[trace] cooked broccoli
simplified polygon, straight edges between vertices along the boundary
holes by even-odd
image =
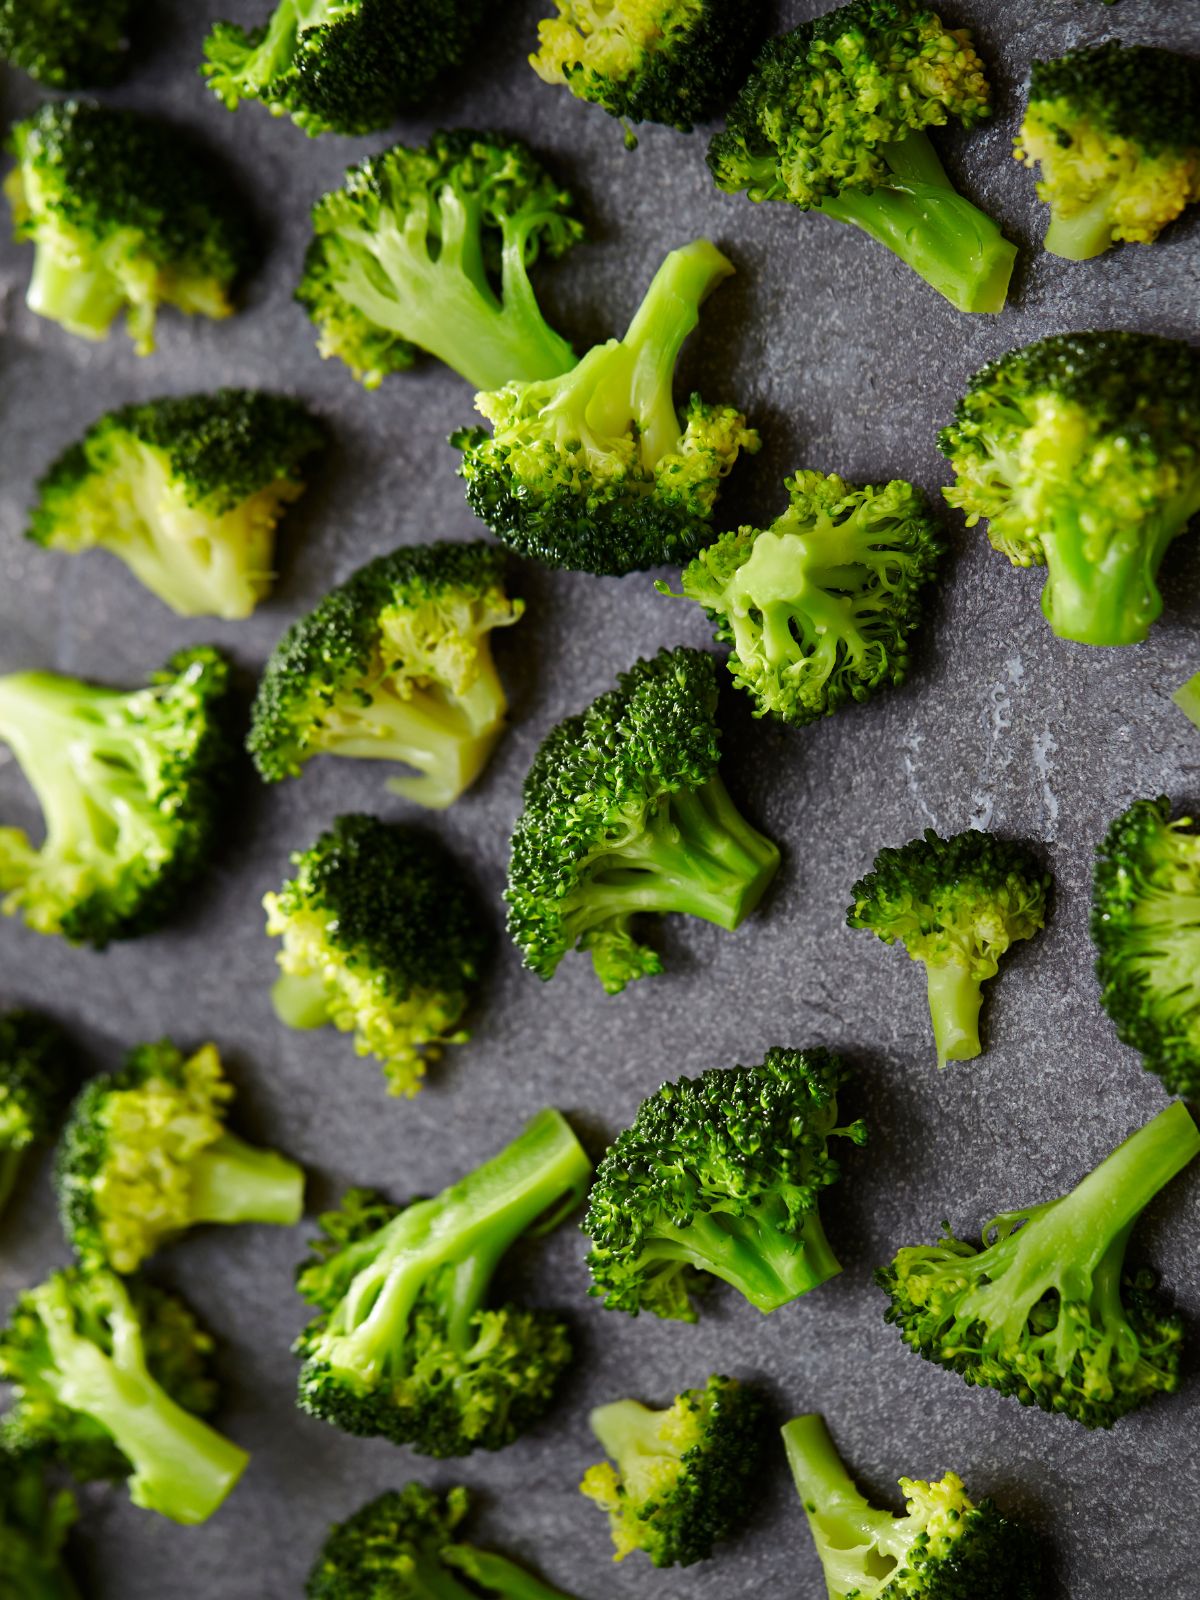
[[[216,1511],[242,1475],[249,1456],[200,1420],[215,1404],[215,1390],[206,1373],[214,1344],[180,1299],[102,1268],[77,1268],[55,1273],[43,1285],[21,1292],[0,1335],[0,1376],[13,1386],[13,1401],[2,1427],[8,1446],[50,1452],[80,1478],[127,1478],[132,1503],[184,1524],[202,1523]]]
[[[0,677],[0,742],[9,744],[42,807],[47,833],[39,848],[17,827],[0,828],[0,909],[22,917],[36,931],[103,948],[107,943],[155,930],[173,912],[182,892],[205,863],[215,838],[230,747],[225,726],[230,684],[229,662],[212,647],[196,647],[176,653],[143,689],[127,691],[97,686],[48,672],[29,672]]]
[[[272,991],[277,1014],[288,1027],[313,1028],[328,1024],[354,1034],[357,1053],[378,1058],[391,1094],[413,1096],[422,1088],[427,1064],[437,1059],[445,1045],[463,1042],[469,1035],[460,1025],[491,949],[492,937],[475,895],[454,858],[433,836],[361,815],[342,816],[308,850],[292,855],[297,874],[264,900],[268,934],[283,941],[277,960],[283,974]]]
[[[1046,1592],[1041,1553],[1038,1542],[999,1513],[989,1498],[974,1504],[957,1474],[948,1471],[936,1482],[903,1478],[898,1482],[906,1504],[903,1516],[876,1508],[860,1493],[839,1456],[824,1420],[816,1414],[794,1418],[782,1430],[788,1461],[806,1513],[831,1600],[1042,1600]]]
[[[1026,846],[973,829],[945,840],[929,828],[922,837],[897,848],[886,847],[876,856],[872,871],[853,886],[847,926],[870,931],[888,945],[900,941],[910,957],[926,966],[930,1010],[939,1068],[950,1062],[975,1059],[982,1053],[979,1030],[983,982],[995,976],[1001,959],[1014,942],[1031,937],[1043,927],[1052,878]]]
[[[586,710],[559,723],[543,740],[524,783],[522,811],[512,837],[507,890],[509,931],[530,969],[548,981],[569,949],[586,950],[606,993],[619,993],[629,982],[664,970],[658,953],[635,938],[636,919],[649,914],[686,913],[733,931],[754,911],[779,867],[779,850],[740,816],[720,777],[715,663],[709,655],[681,647],[638,662]]]
[[[655,1411],[630,1398],[607,1404],[591,1412],[591,1427],[610,1460],[592,1466],[584,1476],[580,1491],[609,1515],[616,1562],[638,1549],[645,1552],[655,1567],[688,1566],[710,1557],[714,1545],[734,1535],[749,1514],[763,1451],[764,1400],[757,1392],[728,1377],[712,1375],[702,1389],[686,1389],[665,1410]]]
[[[557,1315],[510,1304],[488,1307],[489,1284],[503,1256],[522,1235],[544,1232],[563,1218],[584,1196],[591,1164],[562,1115],[548,1108],[535,1116],[511,1144],[439,1195],[398,1208],[363,1190],[351,1191],[340,1210],[321,1219],[324,1233],[297,1276],[298,1291],[321,1312],[293,1347],[302,1359],[298,1399],[302,1409],[355,1435],[381,1436],[440,1458],[505,1447],[544,1413],[573,1351],[566,1327]]]
[[[504,728],[507,703],[491,654],[490,631],[516,623],[524,611],[523,600],[510,600],[504,589],[504,552],[489,543],[438,543],[399,549],[362,567],[285,633],[265,668],[253,709],[248,747],[261,777],[268,783],[295,776],[315,754],[390,761],[415,769],[417,776],[390,780],[388,789],[429,808],[440,809],[452,804],[481,774]]]
[[[1113,41],[1033,64],[1028,107],[1013,152],[1027,167],[1042,166],[1037,195],[1052,208],[1044,248],[1073,261],[1095,258],[1121,239],[1149,244],[1200,195],[1200,63],[1165,49],[1127,46]]]
[[[1200,671],[1179,687],[1172,696],[1173,702],[1180,708],[1193,724],[1200,728]]]
[[[938,442],[959,480],[943,496],[966,514],[968,527],[987,517],[990,543],[1016,566],[1047,566],[1041,606],[1056,635],[1095,646],[1140,643],[1163,608],[1155,577],[1167,549],[1200,508],[1200,352],[1180,341],[1132,332],[1095,331],[1050,337],[1004,355],[977,372]]]
[[[367,388],[376,388],[387,374],[412,368],[420,350],[439,358],[478,389],[560,376],[576,363],[571,346],[545,323],[527,272],[538,257],[561,258],[583,235],[571,195],[556,183],[524,143],[492,134],[458,130],[435,133],[423,148],[398,145],[349,169],[343,187],[324,196],[313,209],[314,234],[296,296],[317,326],[321,355],[340,358]]]
[[[837,1181],[841,1169],[827,1147],[833,1136],[865,1143],[865,1124],[838,1125],[837,1092],[848,1074],[840,1058],[824,1050],[797,1051],[776,1048],[768,1052],[761,1066],[705,1071],[700,1078],[666,1084],[642,1103],[632,1126],[621,1133],[599,1165],[582,1228],[593,1243],[587,1260],[593,1279],[591,1291],[611,1309],[695,1322],[691,1295],[706,1286],[705,1273],[728,1282],[763,1313],[773,1311],[821,1285],[842,1270],[824,1233],[818,1207],[822,1191]]]
[[[0,1211],[7,1204],[29,1147],[52,1137],[68,1100],[72,1075],[66,1042],[59,1028],[48,1019],[25,1009],[0,1013]]]
[[[123,68],[128,44],[128,28],[137,0],[0,0],[0,58],[49,88],[64,89],[105,86],[117,80]]]
[[[80,1600],[79,1593],[63,1562],[63,1545],[78,1513],[75,1499],[69,1491],[52,1492],[46,1484],[42,1462],[36,1454],[0,1448],[0,1594],[7,1600]]]
[[[833,713],[849,702],[866,700],[881,686],[902,684],[908,672],[908,640],[921,621],[921,589],[934,575],[943,546],[921,492],[903,480],[880,486],[855,487],[836,476],[805,470],[784,481],[790,507],[765,531],[747,525],[724,534],[698,554],[681,574],[682,597],[703,606],[716,627],[716,638],[733,646],[727,663],[736,685],[755,698],[755,716],[773,715],[798,727]],[[658,583],[659,592],[672,593],[666,582]]]
[[[166,303],[186,313],[224,319],[232,313],[231,290],[250,257],[249,225],[231,190],[228,175],[178,132],[133,112],[74,101],[48,103],[11,130],[9,146],[18,163],[3,184],[12,209],[16,238],[32,242],[37,250],[26,302],[32,311],[89,340],[104,339],[122,309],[138,355],[153,352],[157,307]]]
[[[736,407],[706,404],[694,393],[681,419],[673,399],[675,365],[682,343],[696,326],[702,301],[734,268],[710,242],[701,240],[667,255],[624,338],[596,346],[564,377],[532,382],[517,381],[476,397],[476,407],[493,427],[461,429],[450,440],[462,453],[469,506],[506,544],[551,566],[614,575],[690,557],[709,529],[719,486],[742,450],[756,452],[760,441]]]

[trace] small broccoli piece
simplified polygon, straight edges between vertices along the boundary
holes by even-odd
[[[990,543],[1016,566],[1047,566],[1041,606],[1057,636],[1093,645],[1122,645],[1143,641],[1163,607],[1155,579],[1167,549],[1200,509],[1200,352],[1179,341],[1131,332],[1095,331],[1055,336],[1008,353],[977,372],[938,442],[959,481],[942,491],[948,503],[965,511],[968,527],[987,517]]]
[[[544,1414],[573,1351],[562,1319],[548,1311],[488,1305],[490,1281],[506,1251],[523,1235],[543,1232],[563,1218],[584,1196],[591,1164],[562,1115],[548,1108],[535,1116],[509,1146],[432,1199],[391,1208],[366,1191],[351,1191],[341,1212],[322,1219],[324,1235],[297,1276],[298,1291],[321,1312],[293,1346],[302,1359],[298,1398],[303,1410],[355,1435],[380,1436],[440,1458],[503,1448]]]
[[[926,966],[929,1002],[939,1068],[951,1061],[972,1060],[982,1053],[979,1030],[983,982],[995,976],[1001,959],[1014,942],[1034,936],[1044,925],[1052,878],[1026,846],[973,829],[945,840],[928,828],[923,837],[896,848],[886,847],[876,856],[871,873],[854,885],[846,925],[870,931],[888,945],[900,941],[910,957]]]
[[[295,776],[314,754],[391,761],[415,769],[417,776],[390,780],[388,789],[429,808],[440,809],[452,804],[481,774],[504,728],[507,704],[491,653],[490,631],[518,622],[525,605],[504,592],[504,552],[483,541],[404,547],[359,569],[285,633],[265,668],[253,709],[248,747],[261,777],[268,783]]]
[[[25,1009],[0,1013],[0,1212],[6,1206],[27,1152],[31,1145],[51,1139],[66,1106],[73,1076],[66,1041],[60,1029],[48,1019]]]
[[[571,195],[556,183],[524,143],[492,134],[458,130],[435,133],[423,148],[398,145],[348,170],[343,188],[327,194],[313,209],[314,234],[296,296],[318,328],[320,354],[341,359],[367,388],[376,388],[386,374],[413,368],[419,350],[434,355],[479,389],[560,376],[576,363],[571,346],[545,323],[527,272],[539,256],[559,259],[583,236]]]
[[[84,339],[104,340],[122,309],[138,355],[152,354],[158,306],[166,303],[186,313],[221,319],[232,314],[231,288],[250,259],[249,227],[242,208],[231,192],[228,175],[178,133],[136,113],[74,101],[48,103],[11,130],[9,146],[18,163],[3,185],[12,209],[16,237],[36,245],[34,269],[26,299],[30,309]]]
[[[0,1593],[8,1600],[81,1600],[63,1561],[63,1546],[78,1513],[75,1498],[69,1491],[51,1492],[45,1480],[43,1464],[35,1454],[0,1447]]]
[[[29,672],[0,677],[0,741],[10,746],[43,808],[45,841],[36,849],[22,829],[0,826],[0,907],[8,914],[20,913],[34,930],[102,948],[110,941],[152,932],[170,916],[182,892],[206,862],[215,839],[230,748],[226,732],[230,671],[228,661],[212,647],[196,647],[176,653],[142,690],[115,690],[46,672]]]
[[[761,1066],[705,1071],[700,1078],[666,1084],[642,1103],[632,1126],[622,1132],[599,1164],[582,1229],[593,1241],[588,1263],[593,1279],[590,1291],[611,1309],[695,1322],[691,1294],[706,1287],[705,1273],[728,1282],[763,1313],[773,1311],[821,1285],[842,1270],[824,1233],[818,1208],[821,1192],[839,1179],[840,1167],[827,1148],[830,1138],[845,1137],[860,1146],[866,1139],[863,1122],[839,1126],[836,1095],[848,1072],[840,1058],[824,1050],[797,1051],[769,1050]]]
[[[137,0],[0,0],[0,58],[45,86],[58,89],[108,86],[122,74],[128,46],[128,27]]]
[[[1178,688],[1172,696],[1173,701],[1197,728],[1200,728],[1200,671]]]
[[[741,451],[756,452],[760,438],[734,406],[707,405],[694,393],[680,418],[673,398],[675,365],[683,342],[696,326],[702,301],[734,268],[710,242],[701,240],[667,255],[624,338],[596,346],[563,377],[514,383],[476,397],[476,407],[493,427],[459,430],[450,441],[464,453],[461,468],[470,507],[507,545],[550,566],[613,575],[690,557],[709,529],[719,488]]]

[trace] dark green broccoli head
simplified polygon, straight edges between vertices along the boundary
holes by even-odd
[[[124,68],[128,42],[128,27],[138,0],[0,0],[0,57],[41,84],[54,89],[96,88],[115,82]]]
[[[0,1151],[21,1152],[32,1144],[52,1138],[65,1107],[74,1075],[67,1041],[58,1026],[47,1018],[25,1009],[0,1013]]]
[[[77,1515],[77,1503],[69,1490],[52,1491],[46,1483],[43,1464],[37,1453],[0,1447],[0,1592],[9,1600],[81,1600],[63,1562],[63,1546]]]

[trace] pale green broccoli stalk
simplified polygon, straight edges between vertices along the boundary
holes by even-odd
[[[1200,671],[1176,690],[1172,697],[1173,701],[1197,728],[1200,728]]]

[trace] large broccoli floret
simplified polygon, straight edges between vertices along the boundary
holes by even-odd
[[[1047,566],[1041,606],[1057,636],[1093,645],[1140,643],[1163,608],[1155,577],[1168,547],[1200,509],[1200,352],[1180,341],[1132,332],[1096,331],[1055,336],[1011,352],[977,372],[938,442],[959,480],[943,492],[948,503],[965,511],[968,527],[987,517],[990,543],[1016,566]]]
[[[296,776],[307,759],[319,754],[402,763],[419,775],[389,781],[391,791],[436,810],[451,804],[480,776],[504,728],[507,703],[491,654],[490,631],[517,622],[525,606],[504,592],[504,552],[483,541],[404,547],[359,569],[285,633],[265,668],[253,710],[248,748],[264,782]]]
[[[632,1127],[621,1133],[598,1167],[582,1229],[593,1241],[588,1263],[593,1279],[591,1290],[611,1309],[695,1322],[692,1294],[705,1286],[704,1273],[726,1281],[765,1314],[824,1284],[841,1269],[823,1230],[818,1208],[821,1192],[840,1177],[840,1167],[828,1149],[830,1138],[844,1137],[861,1146],[867,1134],[862,1121],[839,1126],[836,1093],[848,1073],[841,1059],[826,1051],[772,1049],[760,1066],[711,1071],[664,1086],[642,1103]]]
[[[48,103],[11,130],[10,147],[18,163],[3,185],[12,209],[16,236],[36,245],[35,263],[26,301],[31,310],[84,339],[105,339],[122,309],[138,354],[152,353],[157,308],[166,303],[186,313],[222,318],[232,314],[231,289],[250,258],[249,227],[226,173],[178,132],[133,112],[74,101]]]
[[[1197,728],[1200,728],[1200,671],[1178,688],[1172,696],[1173,701]]]
[[[321,1312],[294,1345],[302,1360],[298,1399],[302,1409],[355,1435],[379,1435],[439,1458],[505,1447],[544,1413],[572,1353],[567,1329],[558,1315],[512,1305],[488,1306],[490,1282],[503,1256],[521,1236],[544,1231],[558,1222],[582,1199],[591,1171],[590,1162],[561,1114],[542,1110],[507,1147],[436,1197],[396,1209],[366,1191],[351,1191],[340,1211],[322,1219],[324,1236],[298,1274],[298,1292]]]
[[[908,640],[921,621],[923,586],[934,576],[943,545],[921,492],[905,481],[856,488],[836,476],[806,470],[785,481],[790,507],[765,531],[747,525],[720,536],[682,571],[681,596],[702,605],[716,626],[716,638],[733,646],[728,665],[736,685],[755,698],[755,716],[773,715],[798,727],[833,713],[847,703],[868,699],[879,687],[902,684],[908,672]]]
[[[51,1492],[45,1480],[43,1465],[37,1454],[0,1447],[0,1593],[8,1600],[80,1600],[80,1595],[63,1562],[63,1546],[77,1515],[77,1504],[70,1491]]]
[[[435,355],[480,390],[559,376],[576,363],[571,346],[545,323],[527,272],[539,255],[557,260],[583,236],[571,195],[555,182],[524,143],[497,135],[458,130],[435,133],[423,148],[398,145],[348,170],[343,187],[324,196],[313,209],[314,230],[297,296],[317,326],[321,355],[340,357],[367,388],[377,387],[387,373],[411,369],[420,350]]]
[[[7,1203],[29,1148],[52,1137],[67,1104],[73,1074],[67,1044],[61,1030],[47,1018],[25,1009],[0,1013],[0,1212]]]
[[[674,371],[682,344],[696,325],[703,300],[734,268],[710,242],[701,240],[667,255],[623,339],[596,346],[563,377],[514,383],[476,397],[476,407],[493,427],[459,430],[450,441],[464,453],[461,467],[471,508],[506,544],[551,566],[615,575],[689,557],[707,534],[719,488],[741,451],[757,451],[760,440],[735,407],[707,405],[694,393],[681,419],[674,402]]]
[[[46,672],[28,672],[0,678],[0,740],[11,747],[42,807],[46,829],[44,843],[35,848],[21,829],[0,826],[0,905],[38,931],[101,948],[110,941],[153,931],[174,911],[182,890],[205,864],[216,835],[221,795],[231,751],[225,728],[231,674],[227,660],[210,646],[178,651],[142,690],[115,690]]]
[[[119,78],[126,59],[128,26],[137,0],[0,0],[0,57],[49,88],[64,89],[105,86]]]
[[[946,1233],[936,1245],[905,1247],[875,1277],[890,1299],[885,1315],[913,1351],[961,1376],[967,1384],[989,1387],[1046,1411],[1065,1414],[1089,1428],[1107,1427],[1160,1392],[1173,1393],[1178,1385],[1183,1326],[1155,1294],[1153,1273],[1124,1273],[1127,1240],[1140,1212],[1200,1151],[1200,1133],[1182,1102],[1174,1102],[1131,1136],[1064,1197],[994,1217],[984,1228],[982,1249]]]
[[[592,1466],[584,1476],[580,1491],[609,1515],[616,1562],[638,1549],[645,1552],[655,1567],[687,1566],[710,1557],[714,1545],[734,1535],[749,1514],[763,1454],[764,1401],[757,1392],[728,1377],[712,1375],[703,1388],[686,1390],[660,1412],[629,1398],[607,1404],[591,1412],[591,1427],[610,1460]]]

